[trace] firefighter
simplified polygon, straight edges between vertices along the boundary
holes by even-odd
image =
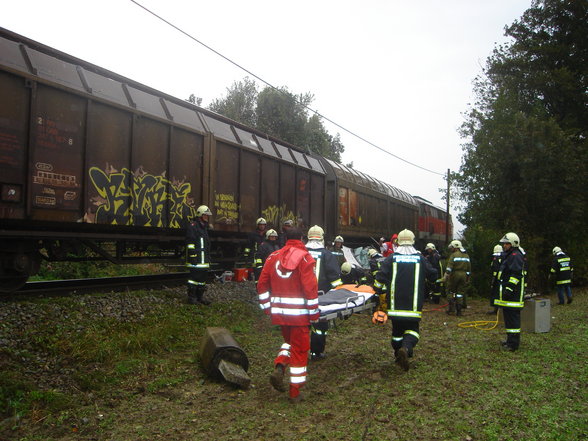
[[[450,253],[444,278],[447,283],[449,305],[447,311],[447,315],[455,312],[457,316],[462,316],[462,309],[466,308],[465,286],[469,281],[471,270],[471,265],[469,256],[459,240],[453,240],[448,246]]]
[[[369,285],[368,275],[363,268],[354,267],[348,262],[344,262],[341,266],[341,279],[344,284],[354,284],[358,286],[361,285]]]
[[[337,258],[338,263],[341,265],[346,261],[344,254],[343,249],[344,240],[342,236],[336,236],[333,242],[333,247],[331,251],[333,255]]]
[[[368,261],[370,268],[370,273],[373,279],[375,279],[375,276],[380,267],[380,263],[384,260],[383,256],[374,249],[370,248],[367,253],[368,255]]]
[[[210,265],[210,242],[208,232],[210,216],[213,215],[207,205],[202,205],[197,208],[195,219],[188,226],[186,232],[186,265],[189,270],[189,276],[187,288],[188,304],[199,304],[207,305],[211,303],[203,298]]]
[[[257,286],[260,305],[265,314],[270,315],[272,324],[281,326],[281,330],[284,341],[278,354],[274,361],[274,370],[270,377],[270,383],[277,391],[286,391],[287,387],[284,383],[285,370],[289,367],[290,378],[289,395],[290,401],[295,402],[301,399],[300,390],[306,381],[309,345],[309,325],[319,319],[317,278],[314,273],[315,261],[302,243],[302,232],[297,228],[292,228],[287,233],[285,246],[269,256],[262,270]]]
[[[287,237],[287,231],[293,228],[294,226],[294,221],[290,219],[287,219],[283,221],[282,226],[282,230],[278,237],[278,241],[280,248],[284,246],[287,240],[286,235]]]
[[[340,269],[336,257],[328,250],[324,247],[324,231],[320,226],[316,225],[309,229],[308,234],[308,240],[306,247],[316,262],[315,273],[318,283],[318,292],[319,296],[342,284],[340,273]],[[325,357],[325,352],[326,340],[329,326],[329,322],[317,322],[311,328],[311,358],[315,360]]]
[[[503,308],[504,323],[507,335],[507,340],[501,343],[502,348],[509,351],[515,351],[519,348],[520,342],[521,323],[520,312],[524,305],[524,296],[526,265],[526,258],[520,250],[520,240],[517,234],[509,231],[500,241],[503,249],[502,260],[498,276],[500,283],[499,287],[498,298],[494,300],[494,305]]]
[[[265,262],[270,254],[276,251],[280,248],[277,239],[278,239],[278,235],[276,231],[271,229],[266,232],[266,238],[259,247],[256,253],[254,258],[255,268],[255,280],[258,280]]]
[[[409,363],[408,358],[413,356],[413,349],[420,339],[419,326],[425,293],[425,278],[432,281],[436,279],[436,271],[428,262],[421,253],[414,248],[415,237],[412,231],[405,229],[399,233],[398,238],[399,247],[394,254],[388,257],[382,262],[374,283],[374,288],[378,294],[385,293],[385,302],[380,301],[379,310],[375,312],[372,321],[376,323],[385,323],[390,316],[392,324],[392,346],[396,361],[405,371],[409,371]]]
[[[498,306],[493,303],[498,297],[499,290],[500,286],[500,282],[498,278],[500,267],[502,260],[502,245],[496,245],[493,250],[492,260],[491,265],[492,277],[491,281],[490,298],[490,305],[493,309],[488,311],[487,314],[496,314],[498,311]]]
[[[443,270],[441,262],[441,257],[434,244],[432,243],[427,243],[424,253],[425,258],[428,260],[432,267],[437,270],[438,274],[434,283],[427,283],[428,292],[432,293],[431,294],[431,299],[435,304],[439,304],[442,292],[442,280]]]
[[[256,222],[256,230],[248,234],[248,242],[245,248],[243,253],[244,259],[246,266],[255,267],[255,255],[258,249],[261,244],[265,239],[266,232],[267,222],[263,217],[259,217]]]
[[[557,246],[553,248],[552,253],[554,257],[550,273],[556,275],[556,286],[558,297],[558,304],[561,305],[565,304],[565,298],[567,295],[567,302],[568,304],[572,303],[572,294],[571,287],[573,271],[573,268],[570,257],[564,253],[560,247]]]

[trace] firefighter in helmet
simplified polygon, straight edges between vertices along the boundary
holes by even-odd
[[[243,251],[243,255],[245,263],[248,267],[250,266],[255,267],[254,257],[258,249],[258,248],[265,239],[266,232],[267,222],[263,217],[259,217],[256,222],[256,230],[248,234],[248,242],[246,246]]]
[[[453,240],[448,246],[450,253],[444,278],[447,283],[449,307],[448,306],[447,315],[455,312],[457,316],[462,316],[462,311],[466,306],[465,287],[469,280],[471,272],[471,265],[469,256],[459,240]]]
[[[442,292],[442,280],[443,271],[441,261],[441,257],[439,253],[436,249],[435,244],[431,243],[427,243],[424,252],[424,256],[429,262],[433,268],[435,268],[438,274],[435,282],[427,282],[427,287],[428,293],[430,293],[432,302],[439,305]]]
[[[504,235],[500,242],[503,248],[502,259],[498,276],[500,282],[498,298],[494,300],[494,305],[503,308],[504,323],[507,335],[507,340],[501,343],[501,348],[510,351],[516,351],[520,344],[521,322],[520,314],[524,304],[525,277],[527,264],[525,255],[520,248],[520,240],[517,234],[510,232]]]
[[[264,265],[266,260],[270,254],[279,249],[278,237],[278,233],[273,229],[271,229],[266,232],[266,238],[259,247],[255,255],[255,277],[256,281],[257,281]]]
[[[330,251],[325,248],[324,241],[324,231],[320,226],[316,225],[309,229],[308,234],[308,241],[306,246],[311,256],[316,260],[315,273],[318,283],[319,296],[342,284],[340,273],[340,267],[335,256]],[[311,359],[319,359],[325,356],[325,350],[327,333],[329,326],[328,322],[319,322],[313,324],[311,328]]]
[[[210,266],[210,241],[208,233],[210,216],[213,216],[207,205],[202,205],[197,208],[195,217],[186,229],[186,265],[189,270],[189,277],[187,287],[188,303],[208,305],[210,302],[203,297],[206,287],[206,283]]]
[[[398,234],[398,247],[396,251],[382,262],[374,283],[374,288],[377,294],[385,294],[384,301],[380,300],[379,310],[375,312],[372,319],[373,323],[385,323],[390,316],[392,324],[392,346],[396,361],[405,371],[409,371],[409,363],[408,358],[413,356],[413,349],[420,339],[419,328],[425,292],[425,279],[436,280],[437,271],[429,263],[421,253],[414,248],[415,237],[411,230],[405,229]]]
[[[337,258],[339,265],[343,264],[346,260],[344,255],[343,248],[344,241],[343,237],[339,235],[340,236],[336,236],[333,242],[333,247],[331,251],[333,255]]]

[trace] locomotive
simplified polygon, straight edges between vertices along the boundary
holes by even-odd
[[[343,235],[349,245],[367,245],[373,238],[406,228],[418,231],[419,207],[426,203],[393,186],[231,120],[14,33],[0,27],[0,265],[0,291],[14,291],[38,270],[41,260],[58,261],[107,260],[114,263],[182,262],[185,228],[200,203],[213,209],[212,253],[215,262],[232,263],[259,215],[267,220],[269,228],[278,229],[289,218],[303,229],[316,224],[323,226],[329,236]],[[434,237],[440,243],[447,241],[444,233]],[[437,212],[440,222],[446,222],[444,212]]]

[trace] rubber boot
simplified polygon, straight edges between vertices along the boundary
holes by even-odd
[[[204,287],[198,287],[196,292],[197,302],[203,305],[209,305],[210,303],[210,301],[204,299],[203,297],[205,289]]]
[[[449,300],[449,304],[448,308],[446,312],[448,315],[453,313],[454,312],[455,304],[455,300],[454,298],[450,298]]]
[[[187,300],[188,304],[194,305],[198,304],[198,300],[197,289],[194,285],[189,285],[187,289]]]
[[[456,306],[456,316],[462,316],[462,307],[463,307],[461,303],[457,302],[455,306]]]

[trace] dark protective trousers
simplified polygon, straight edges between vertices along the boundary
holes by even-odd
[[[394,355],[396,356],[399,349],[402,347],[406,348],[409,356],[413,355],[413,349],[419,341],[419,326],[420,320],[413,320],[404,318],[400,319],[392,318],[392,347],[394,351]]]
[[[513,308],[503,307],[503,311],[504,321],[507,337],[506,344],[513,349],[518,349],[520,344],[521,322],[520,313],[521,315],[521,308]]]
[[[325,351],[326,341],[329,326],[329,322],[318,322],[312,324],[311,327],[310,350],[313,355],[321,354]]]
[[[207,276],[208,270],[196,269],[191,268],[189,272],[189,277],[187,285],[188,301],[194,301],[202,299],[206,286]]]

